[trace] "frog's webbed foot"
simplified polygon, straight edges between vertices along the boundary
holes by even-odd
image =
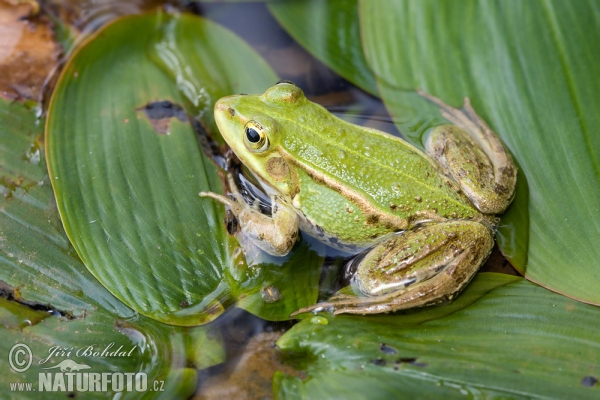
[[[439,106],[443,117],[455,125],[441,125],[433,129],[425,144],[427,154],[437,160],[446,174],[460,184],[461,189],[480,211],[487,214],[495,214],[503,212],[512,200],[516,183],[516,176],[517,170],[511,156],[495,133],[476,113],[472,107],[468,98],[465,98],[463,109],[457,109],[426,93],[419,91],[420,95]]]
[[[317,311],[331,311],[334,315],[343,313],[358,314],[375,314],[428,305],[450,300],[467,284],[490,253],[494,243],[492,231],[481,223],[472,221],[450,221],[430,225],[405,232],[395,236],[373,248],[360,262],[354,277],[353,287],[343,289],[326,302],[316,304],[296,311],[292,316],[302,313]],[[360,294],[355,295],[352,290]]]
[[[275,196],[271,196],[272,210],[272,216],[262,214],[257,203],[250,205],[245,202],[234,181],[232,176],[228,174],[229,185],[233,195],[234,199],[212,192],[200,192],[199,196],[212,198],[226,205],[237,218],[241,227],[241,231],[260,249],[274,256],[283,256],[288,254],[298,239],[298,216],[293,208]]]

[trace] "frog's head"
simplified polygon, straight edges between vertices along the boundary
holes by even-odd
[[[308,102],[302,90],[290,82],[280,81],[261,95],[237,95],[225,97],[217,101],[214,110],[215,120],[222,135],[228,144],[241,161],[245,165],[264,183],[268,184],[278,193],[282,195],[289,195],[291,186],[290,167],[285,159],[281,150],[286,134],[293,130],[296,108]]]

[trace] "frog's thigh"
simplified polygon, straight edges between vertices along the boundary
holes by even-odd
[[[372,249],[359,264],[355,278],[356,284],[365,297],[356,297],[352,299],[346,295],[332,298],[329,302],[335,309],[335,313],[345,313],[366,314],[393,311],[431,304],[452,299],[470,280],[490,253],[494,243],[492,231],[481,223],[470,221],[450,221],[427,226],[396,236]]]
[[[508,205],[512,199],[516,182],[516,169],[510,155],[494,132],[479,118],[470,107],[464,111],[450,108],[444,115],[459,125],[444,125],[436,127],[428,137],[425,144],[426,152],[440,164],[445,173],[459,183],[461,189],[481,212],[489,214],[501,213]],[[450,112],[457,114],[445,115]]]

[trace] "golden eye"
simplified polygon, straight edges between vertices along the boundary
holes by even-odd
[[[269,146],[269,142],[267,137],[266,132],[262,126],[257,122],[252,120],[247,122],[244,128],[244,135],[245,141],[248,147],[252,150],[257,152],[261,152],[266,150]]]

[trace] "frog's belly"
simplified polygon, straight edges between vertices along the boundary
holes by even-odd
[[[353,252],[373,245],[399,230],[397,226],[392,226],[383,223],[373,214],[367,215],[356,205],[340,194],[321,185],[304,186],[292,203],[296,209],[300,219],[300,229],[320,241],[332,247],[345,251]]]
[[[345,236],[339,237],[326,231],[321,225],[316,224],[311,221],[304,215],[299,213],[299,227],[302,232],[316,239],[320,242],[339,250],[350,253],[356,253],[373,246],[385,239],[385,238],[393,234],[391,233],[387,233],[382,236],[367,239],[361,238],[357,240]]]

